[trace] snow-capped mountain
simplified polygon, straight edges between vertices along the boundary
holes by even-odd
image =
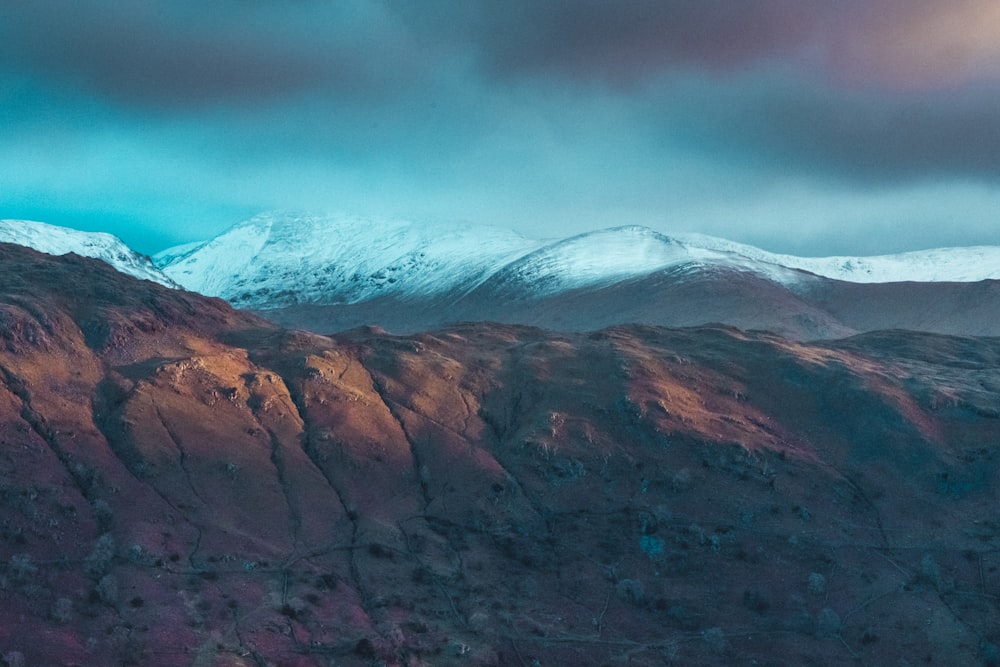
[[[537,299],[577,289],[596,289],[670,270],[671,280],[682,280],[684,275],[720,269],[749,273],[796,290],[811,274],[853,283],[924,282],[971,282],[1000,278],[1000,246],[949,248],[871,257],[795,257],[697,233],[667,236],[644,227],[628,226],[601,230],[555,240],[530,239],[508,229],[457,223],[420,223],[398,219],[269,213],[243,221],[211,240],[169,248],[150,259],[135,252],[111,234],[82,232],[39,222],[0,219],[0,242],[18,243],[51,254],[75,253],[101,260],[132,276],[223,298],[237,306],[266,310],[297,305],[357,304],[385,296],[405,300],[444,296],[455,299],[483,288],[491,294],[513,293]]]
[[[633,322],[676,327],[718,322],[746,329],[766,329],[794,339],[838,338],[862,331],[897,328],[963,335],[1000,336],[1000,247],[954,248],[876,257],[803,258],[766,252],[758,248],[702,235],[667,236],[641,226],[617,227],[554,240],[534,240],[503,228],[356,217],[269,213],[238,224],[211,240],[169,248],[150,259],[135,253],[110,234],[88,234],[41,223],[0,220],[0,239],[52,254],[74,253],[100,259],[131,275],[225,299],[236,306],[261,311],[281,325],[326,333],[375,322],[396,332],[429,330],[451,322],[488,320],[580,331]]]
[[[803,257],[768,252],[752,246],[700,234],[680,234],[675,237],[687,245],[713,251],[727,252],[768,264],[803,270],[818,275],[843,281],[861,283],[920,282],[976,282],[989,279],[1000,279],[1000,246],[985,246],[942,248],[887,255],[862,257],[839,256],[821,257]]]
[[[539,297],[582,288],[598,288],[668,270],[675,276],[712,269],[747,272],[794,289],[812,274],[849,282],[868,283],[909,281],[930,282],[971,282],[1000,277],[1000,247],[951,248],[874,257],[808,258],[772,253],[747,245],[698,234],[667,236],[644,227],[628,226],[602,230],[556,240],[534,240],[502,228],[450,223],[427,224],[397,219],[267,213],[238,224],[210,241],[171,248],[156,255],[152,260],[170,279],[190,290],[225,299],[237,306],[264,310],[305,304],[316,305],[355,304],[386,296],[407,300],[446,295],[459,297],[486,285],[494,293],[505,289]]]
[[[22,245],[47,254],[60,255],[71,253],[104,261],[123,273],[172,287],[178,286],[154,266],[149,258],[132,250],[116,237],[106,233],[84,232],[40,222],[4,219],[0,221],[0,242]]]
[[[801,274],[785,267],[722,249],[717,250],[683,242],[641,226],[627,226],[586,233],[550,243],[504,267],[490,282],[494,285],[515,285],[537,296],[545,296],[576,289],[605,287],[619,282],[669,270],[675,279],[681,279],[685,272],[689,273],[719,268],[753,273],[777,282],[794,282]]]
[[[502,267],[537,248],[541,244],[506,229],[458,224],[421,225],[407,220],[286,214],[263,214],[235,226],[208,242],[169,249],[154,256],[154,262],[171,278],[188,289],[212,296],[219,296],[239,306],[265,309],[303,303],[325,304],[356,303],[389,293],[404,296],[424,296],[455,290],[469,291]]]
[[[580,288],[594,288],[668,269],[720,266],[757,273],[778,282],[793,281],[799,273],[780,265],[733,252],[679,241],[643,227],[630,226],[592,232],[554,241],[532,240],[506,229],[462,224],[418,224],[411,221],[266,213],[233,227],[210,241],[168,249],[152,259],[169,278],[194,291],[223,298],[238,306],[266,309],[302,304],[353,304],[388,295],[406,299],[448,294],[464,295],[487,283],[496,288],[505,285],[539,297]]]

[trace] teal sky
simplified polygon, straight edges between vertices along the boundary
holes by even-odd
[[[619,0],[421,0],[215,0],[7,0],[0,8],[0,217],[34,219],[89,230],[111,231],[143,253],[210,236],[262,210],[291,209],[468,221],[512,227],[530,236],[558,236],[604,227],[641,223],[664,232],[703,232],[799,255],[870,254],[948,245],[1000,244],[1000,6],[991,0]]]

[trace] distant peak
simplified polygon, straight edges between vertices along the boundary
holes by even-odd
[[[178,287],[176,283],[154,267],[149,258],[134,251],[123,243],[117,236],[104,232],[86,232],[42,222],[24,220],[0,219],[0,241],[28,247],[43,253],[57,256],[74,253],[80,256],[98,259],[125,273],[141,279],[150,280],[171,287]]]

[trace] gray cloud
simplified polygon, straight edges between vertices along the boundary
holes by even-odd
[[[557,0],[549,2],[514,0],[502,3],[480,2],[471,27],[475,30],[485,66],[492,73],[507,76],[540,73],[586,79],[600,79],[617,86],[630,84],[668,68],[696,67],[722,71],[801,49],[816,26],[815,2],[808,0],[746,0],[738,3],[725,0],[635,0],[621,4],[595,0]]]
[[[795,64],[802,73],[843,82],[895,85],[940,84],[981,70],[984,56],[995,65],[1000,61],[993,25],[1000,15],[992,0],[840,0],[626,0],[614,3],[601,0],[506,0],[426,0],[418,4],[401,0],[391,3],[413,28],[442,40],[473,47],[486,74],[503,79],[537,75],[576,81],[597,81],[619,88],[640,85],[664,73],[688,69],[717,73],[740,71],[765,63]]]
[[[61,85],[76,86],[130,105],[180,107],[222,103],[264,103],[300,93],[319,92],[360,98],[375,97],[402,85],[413,76],[414,59],[408,56],[407,38],[377,4],[351,0],[326,4],[309,0],[290,6],[286,3],[218,1],[200,4],[186,0],[111,0],[10,0],[3,9],[4,20],[0,25],[0,53],[7,64],[51,79]]]
[[[905,49],[883,54],[885,43],[917,45],[944,5],[930,0],[620,0],[419,0],[143,0],[6,0],[0,17],[0,216],[22,214],[66,222],[77,212],[94,229],[103,216],[144,249],[204,235],[253,210],[276,207],[345,209],[369,213],[458,218],[518,226],[529,234],[562,234],[608,225],[678,220],[686,229],[775,242],[789,225],[767,221],[798,214],[809,205],[783,194],[793,184],[807,183],[810,197],[855,220],[850,243],[893,238],[893,231],[865,235],[873,219],[858,213],[876,203],[889,219],[912,211],[888,192],[916,202],[928,182],[947,183],[949,208],[970,200],[980,243],[990,195],[969,195],[963,183],[1000,189],[1000,88],[986,76],[971,84],[948,68],[899,72]],[[834,218],[814,213],[794,231],[803,243],[827,244],[838,234]],[[922,200],[929,227],[946,213]],[[987,0],[953,0],[968,15]],[[972,223],[955,224],[956,235],[972,229]]]
[[[729,85],[690,86],[680,100],[675,91],[659,113],[667,130],[700,150],[745,157],[748,161],[781,169],[816,173],[871,184],[880,184],[932,178],[964,178],[1000,182],[1000,116],[994,111],[1000,107],[1000,90],[987,88],[963,96],[953,93],[898,94],[877,91],[833,89],[767,77]]]

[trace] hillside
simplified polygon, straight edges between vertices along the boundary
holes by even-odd
[[[125,277],[93,259],[51,256],[0,244],[0,559],[0,653],[8,664],[309,665],[754,664],[995,664],[1000,651],[1000,526],[996,518],[1000,431],[1000,340],[889,331],[811,345],[719,326],[678,329],[630,325],[571,335],[512,325],[468,324],[406,337],[363,328],[329,337],[286,331],[222,302]]]

